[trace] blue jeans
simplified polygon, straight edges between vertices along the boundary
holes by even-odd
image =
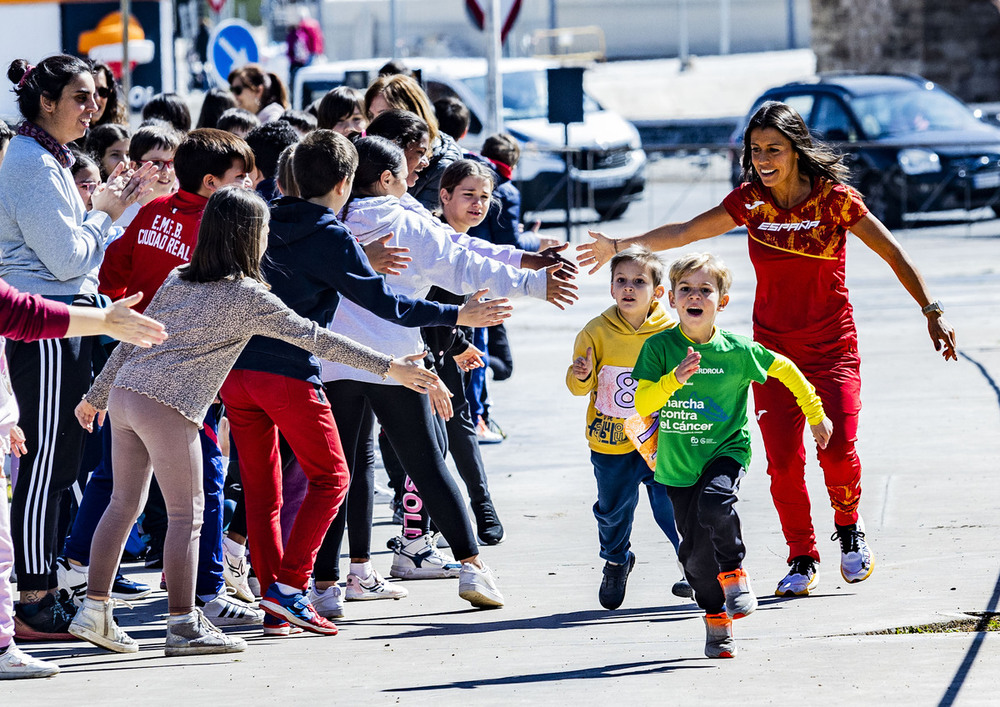
[[[651,508],[655,521],[677,551],[680,540],[675,525],[673,509],[665,486],[654,481],[653,472],[639,453],[634,451],[621,455],[612,455],[591,451],[591,458],[598,487],[598,499],[592,509],[597,520],[602,559],[619,564],[625,563],[631,546],[630,539],[635,509],[638,503],[640,483],[646,485]]]
[[[205,507],[199,545],[199,560],[195,592],[200,596],[215,595],[222,591],[224,585],[222,560],[223,489],[225,473],[217,440],[218,423],[214,410],[210,409],[204,421],[204,428],[200,431],[203,465],[203,484],[205,499]],[[95,468],[86,486],[70,533],[65,542],[64,553],[66,557],[85,565],[90,565],[91,541],[97,525],[109,504],[112,490],[111,423],[107,418],[101,431],[104,449],[103,461]]]

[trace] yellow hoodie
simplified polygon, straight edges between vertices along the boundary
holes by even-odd
[[[592,347],[595,369],[586,380],[580,381],[573,373],[571,364],[566,375],[566,384],[572,394],[580,396],[590,394],[586,433],[590,449],[605,454],[626,454],[636,449],[624,434],[623,421],[634,413],[634,400],[637,384],[630,376],[644,342],[652,335],[677,325],[658,301],[654,301],[649,314],[638,330],[622,317],[616,304],[588,323],[576,337],[573,358],[586,357],[587,349]]]

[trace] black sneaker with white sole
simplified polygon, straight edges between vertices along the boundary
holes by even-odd
[[[472,504],[472,509],[476,522],[478,539],[484,545],[491,546],[500,544],[505,538],[505,531],[497,516],[495,508],[491,500]]]

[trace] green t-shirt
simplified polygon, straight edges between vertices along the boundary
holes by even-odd
[[[660,411],[655,480],[668,486],[687,487],[695,484],[708,463],[721,456],[730,456],[748,468],[751,456],[747,412],[749,384],[753,382],[764,382],[775,357],[770,351],[746,337],[721,330],[706,344],[694,343],[677,327],[651,336],[643,346],[632,374],[633,379],[657,382],[671,371],[685,358],[689,346],[701,354],[700,369],[671,397]]]

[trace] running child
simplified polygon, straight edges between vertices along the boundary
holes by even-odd
[[[75,413],[85,430],[110,407],[114,458],[114,496],[94,535],[93,546],[103,550],[91,557],[87,597],[70,626],[71,634],[117,652],[136,652],[139,646],[113,621],[109,590],[131,526],[141,511],[154,467],[170,518],[164,551],[169,611],[165,652],[167,656],[244,651],[245,641],[221,633],[195,605],[195,575],[204,496],[202,488],[202,457],[198,436],[202,421],[234,362],[253,335],[271,336],[349,365],[357,365],[381,379],[389,376],[421,394],[435,385],[436,377],[416,362],[422,355],[392,359],[295,314],[267,288],[260,268],[267,242],[268,210],[263,200],[243,187],[225,187],[209,198],[190,263],[172,272],[147,309],[171,332],[170,346],[160,346],[152,356],[130,344],[119,345]],[[295,600],[285,605],[263,600],[262,608],[291,622],[313,629],[315,610],[303,597],[307,575],[300,586],[288,589]],[[334,476],[329,483],[313,490],[336,508],[346,495],[346,485]],[[332,623],[324,633],[337,633]]]
[[[635,411],[644,416],[660,411],[655,480],[666,486],[681,539],[679,557],[698,604],[705,611],[706,637],[705,654],[712,659],[736,657],[731,620],[750,615],[758,603],[742,565],[746,552],[735,507],[740,482],[751,459],[747,415],[748,387],[774,377],[791,391],[810,426],[818,447],[825,448],[833,428],[815,391],[792,362],[748,338],[715,328],[716,315],[728,305],[732,274],[713,254],[695,254],[683,257],[671,264],[669,302],[678,312],[679,325],[651,337],[643,347],[632,373],[638,384],[635,395]]]
[[[573,362],[567,371],[566,384],[573,395],[590,395],[586,432],[599,495],[593,509],[598,525],[601,558],[606,561],[598,597],[602,606],[610,610],[617,609],[624,600],[628,576],[636,563],[630,540],[634,515],[639,498],[639,486],[645,484],[654,518],[677,552],[679,543],[672,506],[665,487],[654,482],[653,470],[624,433],[625,420],[635,413],[634,392],[636,384],[631,372],[643,344],[652,336],[676,325],[659,301],[665,293],[662,261],[648,249],[636,245],[616,254],[611,263],[611,295],[616,304],[591,321],[576,337]],[[671,589],[675,596],[692,597],[691,588],[682,577]]]

